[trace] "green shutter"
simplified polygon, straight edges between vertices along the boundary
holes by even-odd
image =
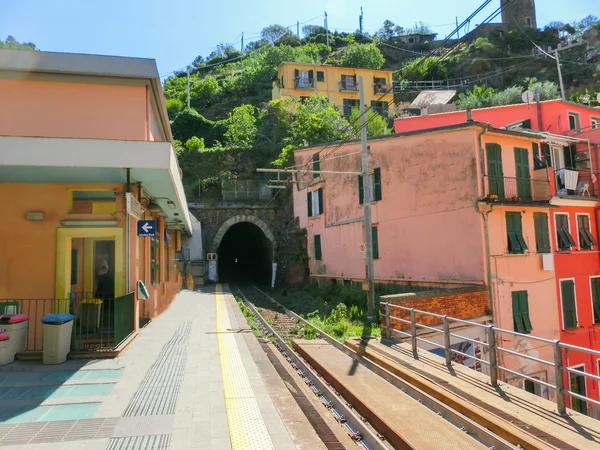
[[[324,211],[323,195],[323,191],[322,188],[319,188],[317,192],[318,192],[318,204],[319,202],[318,209],[318,213],[319,215],[323,213]]]
[[[525,129],[531,129],[531,121],[532,120],[528,119],[522,122],[522,128]]]
[[[517,196],[521,197],[524,200],[532,200],[531,190],[530,173],[528,150],[523,148],[514,148],[516,172]]]
[[[513,318],[514,330],[520,333],[525,333],[525,326],[521,309],[520,296],[520,292],[512,292],[512,302]]]
[[[364,200],[363,181],[363,177],[364,176],[360,175],[358,177],[358,183],[359,199],[359,203],[360,205],[364,204]]]
[[[591,278],[592,293],[593,311],[594,319],[594,323],[600,323],[600,278]]]
[[[308,217],[312,217],[312,192],[308,191],[307,192],[307,201]]]
[[[569,329],[576,328],[577,326],[575,298],[574,282],[571,280],[562,280],[561,283],[561,289],[562,309],[563,317],[564,329]]]
[[[506,212],[507,234],[509,246],[509,253],[522,253],[528,248],[525,241],[523,237],[522,231],[521,214],[517,212]]]
[[[378,201],[382,200],[382,196],[381,177],[381,173],[380,168],[375,168],[374,171],[374,201]]]
[[[320,162],[319,153],[315,153],[312,157],[313,165],[313,171],[320,171]],[[321,175],[318,173],[314,173],[313,176],[315,178],[319,177]]]
[[[504,199],[505,196],[504,191],[504,182],[501,155],[501,147],[497,144],[490,143],[486,145],[487,160],[488,190],[489,194],[497,195],[500,199]]]
[[[322,258],[321,238],[321,236],[319,235],[315,235],[314,238],[315,258],[315,260],[321,260]]]
[[[309,82],[313,82],[314,80],[314,72],[313,70],[309,70],[308,73],[308,78]]]
[[[532,330],[532,325],[530,319],[528,305],[528,291],[519,291],[519,301],[520,311],[523,318],[523,321],[526,333],[530,333]]]
[[[373,259],[379,259],[378,235],[378,227],[373,226],[375,227],[372,227],[372,241],[373,255]]]
[[[542,159],[544,163],[545,163],[547,167],[552,167],[551,158],[551,154],[550,145],[548,144],[543,144],[541,145],[542,151]]]
[[[550,244],[549,232],[548,227],[548,217],[546,213],[534,213],[535,234],[536,238],[536,248],[538,253],[548,253],[551,251]]]

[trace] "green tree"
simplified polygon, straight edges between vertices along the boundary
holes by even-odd
[[[533,92],[539,91],[541,101],[555,99],[560,97],[559,92],[559,86],[555,83],[551,81],[538,81],[536,77],[529,78],[525,78],[524,82],[526,83],[527,89]]]
[[[166,106],[169,118],[172,120],[182,111],[185,109],[185,105],[180,99],[176,98],[166,98]]]
[[[204,139],[196,136],[192,136],[191,138],[187,140],[185,144],[185,148],[189,151],[201,151],[205,147],[204,143]]]
[[[379,69],[382,67],[385,62],[385,58],[379,49],[375,44],[360,44],[356,43],[345,48],[339,62],[342,66],[362,68]]]
[[[367,135],[368,137],[379,136],[386,134],[386,130],[388,126],[388,121],[381,115],[371,109],[367,109],[365,114]],[[360,113],[359,108],[353,108],[350,115],[349,120],[354,129],[356,137],[360,136],[361,129],[360,122]]]
[[[235,148],[252,148],[257,132],[257,127],[256,125],[257,119],[255,115],[255,108],[251,105],[245,105],[234,108],[228,120],[227,130],[224,135],[226,145]]]
[[[391,39],[398,34],[399,30],[395,23],[389,20],[385,20],[382,27],[375,33],[375,36],[382,40],[386,41]]]
[[[484,107],[489,105],[490,98],[493,94],[494,90],[485,86],[481,86],[475,85],[471,91],[466,91],[459,94],[456,102],[458,109],[471,109]]]
[[[293,37],[293,35],[289,29],[283,26],[278,24],[274,24],[264,28],[261,32],[261,39],[269,42],[274,43],[280,40],[285,37]]]
[[[448,71],[447,60],[443,61],[437,56],[429,56],[431,57],[413,59],[406,63],[405,64],[399,73],[401,79],[410,81],[429,80],[439,80],[447,78]]]
[[[36,45],[30,42],[19,42],[11,35],[9,35],[4,42],[0,38],[0,49],[6,49],[27,50],[31,50],[35,51],[40,49],[37,49]]]

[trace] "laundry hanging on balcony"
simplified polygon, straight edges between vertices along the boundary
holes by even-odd
[[[562,169],[558,171],[559,178],[562,184],[567,190],[576,190],[578,181],[578,172],[572,170]]]

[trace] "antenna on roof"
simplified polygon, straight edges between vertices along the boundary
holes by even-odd
[[[529,90],[525,90],[527,91],[523,92],[522,97],[521,97],[523,102],[528,104],[533,101],[535,97],[535,93]]]

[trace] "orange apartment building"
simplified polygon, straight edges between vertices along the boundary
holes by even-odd
[[[0,200],[4,210],[0,231],[0,312],[23,312],[31,315],[28,350],[40,350],[41,327],[33,327],[45,313],[68,311],[76,315],[76,349],[114,348],[143,323],[159,314],[168,306],[182,286],[182,277],[175,261],[182,235],[191,234],[191,224],[155,60],[92,55],[6,50],[0,50]],[[94,330],[83,333],[82,305],[103,302]],[[156,220],[156,237],[138,237],[137,222],[144,219]],[[140,300],[136,294],[137,281],[143,281],[150,299]]]

